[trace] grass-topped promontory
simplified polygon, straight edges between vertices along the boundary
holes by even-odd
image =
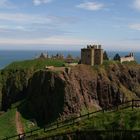
[[[107,70],[111,67],[116,65],[117,66],[122,66],[135,67],[139,67],[139,63],[138,65],[137,61],[123,62],[122,64],[120,61],[116,60],[105,60],[104,59],[103,64],[99,65],[96,65],[92,66],[93,69],[99,71],[99,69],[102,69]]]
[[[20,61],[16,61],[8,65],[8,66],[4,68],[5,70],[9,69],[13,70],[18,69],[34,69],[34,70],[46,68],[44,67],[48,66],[61,67],[65,66],[65,60],[61,59],[55,59],[49,58],[47,59],[35,59]],[[105,60],[102,65],[98,65],[100,66],[96,65],[94,66],[95,68],[98,67],[107,67],[111,65],[116,64],[116,65],[121,64],[120,62],[118,61],[109,60]],[[137,62],[135,61],[131,61],[133,62],[127,62],[121,63],[127,65],[137,65]],[[78,62],[76,61],[75,61],[76,63]]]
[[[29,69],[27,68],[36,69],[42,69],[46,67],[44,66],[51,66],[60,67],[64,66],[64,60],[54,59],[35,59],[31,60],[17,61],[12,63],[6,67],[4,68],[7,69]]]

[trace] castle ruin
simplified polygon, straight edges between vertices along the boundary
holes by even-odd
[[[87,48],[82,48],[81,51],[81,64],[85,64],[93,66],[95,65],[99,65],[103,63],[103,48],[102,50],[101,45],[87,45]]]
[[[121,63],[126,62],[135,61],[134,55],[135,54],[131,53],[129,55],[122,57],[120,57],[120,61]]]

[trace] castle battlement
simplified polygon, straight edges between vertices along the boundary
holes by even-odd
[[[87,45],[87,48],[85,49],[101,49],[101,45]]]

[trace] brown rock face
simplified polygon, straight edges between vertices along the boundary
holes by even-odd
[[[28,108],[30,112],[34,115],[37,120],[42,120],[46,123],[55,119],[60,118],[62,119],[72,114],[75,115],[79,114],[86,109],[92,111],[100,108],[105,107],[129,100],[133,98],[139,98],[140,94],[140,66],[130,67],[132,66],[123,65],[111,65],[106,68],[101,66],[97,68],[84,65],[79,65],[71,69],[70,73],[62,72],[57,72],[40,71],[36,72],[29,82],[28,89]]]
[[[28,91],[29,94],[28,99],[29,105],[28,103],[29,110],[33,116],[35,116],[36,119],[44,123],[55,119],[59,117],[59,115],[63,113],[63,110],[65,98],[64,93],[66,92],[64,91],[65,83],[61,77],[61,75],[58,75],[52,72],[40,71],[36,73],[29,82],[29,86]]]

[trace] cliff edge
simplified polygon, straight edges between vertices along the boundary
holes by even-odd
[[[43,120],[43,123],[47,123],[54,120],[58,118],[62,119],[62,120],[68,117],[82,114],[85,111],[93,111],[101,108],[105,108],[129,100],[134,99],[138,99],[140,96],[140,66],[138,65],[133,66],[118,64],[112,64],[114,65],[93,67],[85,65],[79,65],[75,67],[71,68],[70,72],[68,73],[64,71],[56,72],[42,70],[35,72],[29,81],[27,91],[27,105],[28,111],[32,113],[34,117],[38,120]]]
[[[104,108],[133,99],[140,99],[140,65],[134,64],[130,64],[110,63],[112,64],[107,64],[93,67],[91,66],[81,64],[70,68],[66,70],[60,68],[56,70],[48,70],[42,67],[41,69],[33,69],[33,67],[23,69],[16,67],[8,69],[3,69],[1,72],[1,76],[0,80],[1,85],[0,92],[1,105],[2,110],[6,111],[13,103],[24,101],[24,104],[19,107],[19,110],[24,117],[33,118],[37,120],[38,123],[41,120],[43,124],[48,123],[57,119],[63,120],[69,117],[76,116],[87,112],[88,111],[94,111],[99,109]]]

